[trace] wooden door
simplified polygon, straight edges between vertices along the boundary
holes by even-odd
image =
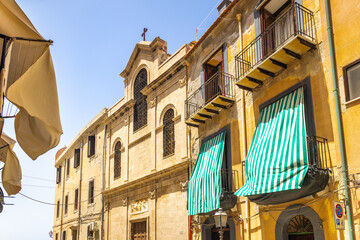
[[[205,103],[207,103],[210,101],[217,95],[218,91],[218,80],[215,76],[215,79],[214,76],[218,71],[218,67],[207,64],[205,64],[205,82],[204,80],[205,88]]]
[[[147,238],[147,232],[146,225],[146,221],[144,221],[140,222],[132,223],[131,230],[131,239],[134,240],[146,240]]]

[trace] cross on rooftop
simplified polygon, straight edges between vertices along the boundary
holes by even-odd
[[[145,36],[145,35],[148,30],[149,29],[145,28],[144,27],[143,32],[141,36],[143,37],[143,41],[146,41]]]

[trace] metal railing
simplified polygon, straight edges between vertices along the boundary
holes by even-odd
[[[330,159],[328,143],[328,140],[324,138],[316,136],[309,136],[307,137],[308,151],[308,155],[309,161],[308,159],[309,165],[310,165],[314,166],[320,169],[328,169],[328,160]]]
[[[269,56],[286,43],[286,41],[295,36],[298,35],[308,38],[312,41],[315,41],[316,37],[314,15],[310,10],[297,3],[293,4],[282,14],[264,31],[242,50],[235,58],[236,78],[239,79],[243,77],[257,65],[269,57]]]
[[[185,118],[187,119],[202,108],[214,98],[220,95],[231,98],[234,98],[234,76],[226,73],[221,72],[217,72],[207,80],[197,89],[189,96],[185,102]]]
[[[238,171],[234,170],[223,169],[222,171],[221,169],[221,174],[222,190],[229,192],[234,192],[239,189],[239,180]]]

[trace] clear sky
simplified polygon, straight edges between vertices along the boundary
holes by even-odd
[[[123,80],[118,74],[124,69],[136,43],[142,40],[141,35],[144,26],[149,29],[146,35],[146,40],[150,41],[158,36],[167,41],[168,45],[168,51],[171,55],[183,44],[196,40],[196,29],[220,1],[216,0],[185,0],[181,1],[161,0],[144,0],[134,1],[112,0],[16,0],[19,5],[45,39],[50,39],[54,41],[51,51],[56,73],[63,133],[59,146],[33,161],[16,145],[14,149],[19,158],[23,174],[23,186],[21,193],[44,202],[53,204],[55,193],[55,175],[54,160],[56,151],[63,146],[68,145],[81,129],[104,108],[109,108],[119,100],[124,94]],[[6,203],[13,203],[13,206],[5,205],[3,211],[0,215],[0,240],[37,240],[50,239],[48,233],[52,230],[54,210],[54,206],[29,200],[18,194],[14,199],[5,199]],[[217,13],[216,8],[199,30],[200,34],[215,20]],[[4,130],[8,135],[15,139],[12,120],[6,120]]]

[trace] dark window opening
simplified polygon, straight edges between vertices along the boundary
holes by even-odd
[[[343,68],[343,72],[345,88],[346,101],[350,101],[357,98],[360,98],[360,59],[348,65]]]
[[[220,94],[223,94],[225,86],[224,85],[224,78],[222,74],[220,74],[224,72],[224,63],[223,58],[224,60],[223,48],[222,48],[215,53],[210,58],[203,66],[204,70],[204,82],[205,98],[205,102],[207,103]]]
[[[77,240],[77,229],[73,229],[72,232],[72,240]]]
[[[146,96],[141,93],[141,91],[147,84],[147,73],[145,69],[142,69],[138,74],[135,80],[134,85],[134,100],[136,101],[134,107],[134,116],[133,114],[134,120],[134,125],[133,130],[134,132],[147,124],[147,107]]]
[[[117,142],[115,146],[114,155],[114,178],[117,178],[121,176],[121,143],[119,142]]]
[[[66,240],[66,231],[64,229],[63,233],[63,237],[62,240]]]
[[[92,239],[94,239],[95,235],[94,231],[91,226],[92,225],[88,225],[87,230],[87,236],[89,240]]]
[[[79,195],[78,197],[79,191],[79,189],[75,189],[74,202],[74,210],[77,210],[78,208],[78,201]]]
[[[172,109],[170,109],[166,111],[166,112],[163,119],[163,155],[164,157],[174,154],[175,147],[174,124],[173,117],[174,119],[174,110]]]
[[[68,195],[66,195],[65,198],[64,214],[67,214],[68,210]]]
[[[94,155],[95,153],[95,135],[90,135],[92,136],[88,136],[88,157],[90,157]]]
[[[74,168],[78,168],[76,167],[80,166],[80,148],[78,148],[74,150]]]
[[[56,182],[57,184],[61,182],[61,167],[60,165],[57,169],[56,178]]]
[[[146,240],[147,238],[147,232],[146,221],[141,221],[143,222],[135,222],[131,224],[131,240]]]
[[[56,215],[57,219],[59,217],[60,213],[60,201],[57,201]]]
[[[58,240],[58,233],[56,233],[55,236],[55,240]]]
[[[67,159],[66,168],[66,174],[68,178],[70,174],[70,159]]]
[[[88,203],[91,204],[89,203],[94,203],[94,180],[92,180],[89,182],[88,197]]]

